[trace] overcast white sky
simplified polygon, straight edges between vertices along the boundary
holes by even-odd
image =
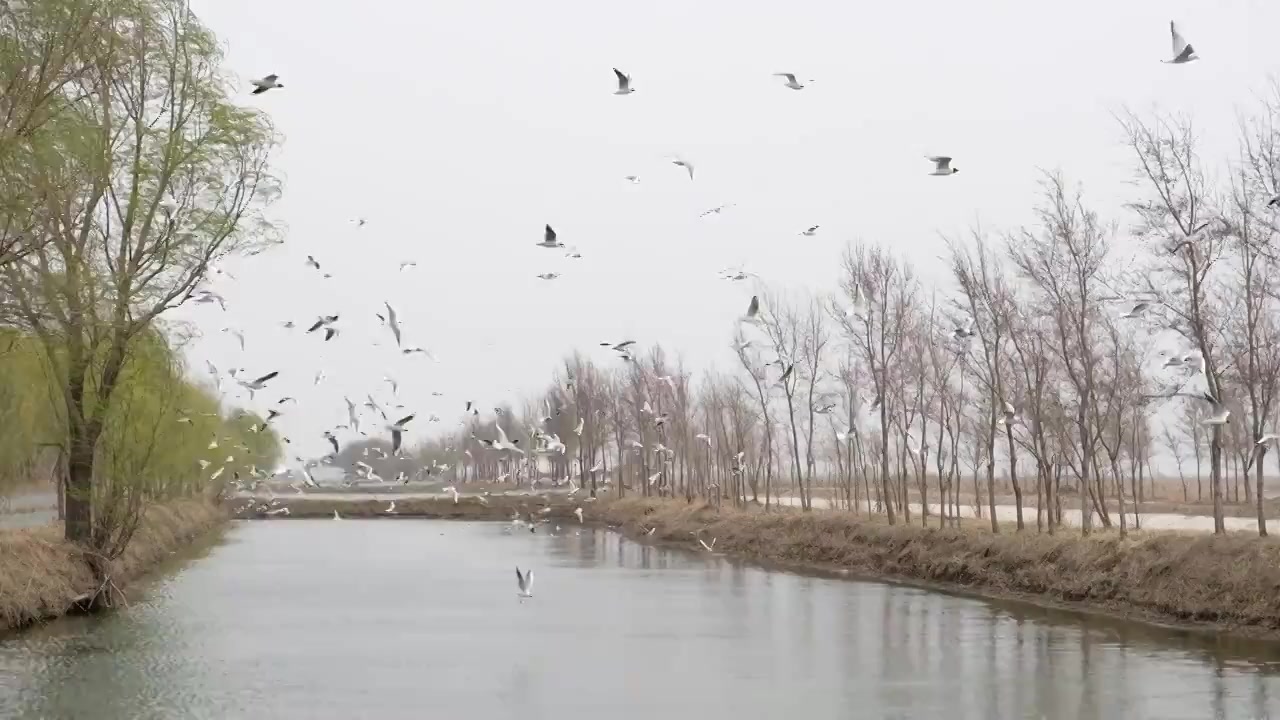
[[[194,6],[227,47],[227,69],[244,79],[245,102],[268,110],[286,141],[275,162],[286,191],[271,213],[287,230],[287,246],[224,265],[238,280],[216,280],[230,308],[184,307],[177,316],[198,323],[204,337],[187,348],[193,374],[204,374],[204,362],[282,374],[253,406],[260,411],[283,394],[301,399],[277,424],[303,456],[323,453],[322,430],[346,420],[343,395],[389,397],[384,374],[400,380],[402,403],[419,414],[412,437],[453,427],[468,399],[484,408],[543,388],[560,357],[577,347],[614,362],[596,343],[632,339],[682,354],[691,368],[732,365],[728,342],[752,292],[749,284],[717,281],[719,269],[740,264],[772,284],[835,290],[841,250],[851,238],[875,239],[907,254],[926,277],[942,277],[943,235],[960,235],[975,222],[1001,230],[1029,221],[1039,168],[1062,168],[1109,217],[1123,221],[1129,166],[1112,113],[1124,107],[1186,111],[1198,121],[1208,157],[1224,157],[1234,146],[1235,116],[1280,68],[1280,3],[1264,0],[1087,0],[1058,4],[1007,0],[925,0],[867,5],[827,0],[654,0],[640,4],[583,0],[318,3],[204,0]],[[386,299],[399,309],[408,344],[430,347],[440,361],[400,356],[374,316]],[[340,312],[343,334],[330,343],[279,326]],[[1203,60],[1172,67],[1168,20],[1174,19]],[[536,247],[548,222],[583,258]],[[250,99],[248,78],[277,72],[285,87]],[[953,155],[958,176],[930,177],[929,153]],[[614,97],[614,66],[633,75],[635,94]],[[793,72],[813,84],[799,93],[782,87],[774,72]],[[697,166],[696,181],[666,160],[677,153]],[[245,331],[247,350],[220,328],[230,324]],[[700,212],[734,202],[719,218],[699,219]],[[310,253],[331,279],[303,266]],[[400,275],[397,265],[410,259],[419,267]],[[534,277],[543,272],[563,273],[551,283]],[[820,223],[816,238],[797,234]]]

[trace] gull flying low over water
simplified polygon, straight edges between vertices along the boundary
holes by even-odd
[[[1174,22],[1170,21],[1170,29],[1172,45],[1173,58],[1170,60],[1162,60],[1168,64],[1181,64],[1199,59],[1196,55],[1192,45],[1186,42],[1185,40],[1177,30]]]
[[[627,95],[635,91],[631,86],[631,77],[616,68],[613,68],[618,83],[618,87],[614,94],[617,95]]]
[[[533,573],[532,569],[527,570],[523,575],[517,565],[516,570],[518,589],[518,595],[522,598],[532,598],[531,588],[533,583]]]
[[[255,95],[263,93],[271,89],[283,88],[284,86],[278,82],[278,75],[273,73],[266,76],[260,79],[254,79],[251,82],[255,89],[250,93]]]
[[[958,173],[958,168],[951,167],[952,158],[948,156],[927,156],[928,159],[935,164],[935,168],[931,175],[940,176],[946,176]]]
[[[794,74],[792,73],[774,73],[775,77],[785,78],[784,86],[794,90],[800,90],[807,86],[798,82]]]

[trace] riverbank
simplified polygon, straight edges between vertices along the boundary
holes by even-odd
[[[539,519],[567,519],[573,517],[573,508],[593,504],[556,494],[473,495],[461,496],[456,502],[451,495],[441,494],[435,497],[399,497],[389,494],[385,500],[341,500],[309,497],[305,495],[280,495],[271,500],[236,498],[227,501],[228,507],[236,519],[270,519],[275,520],[332,518],[336,512],[340,518],[405,518],[455,520],[510,520],[517,512],[523,519],[531,515]]]
[[[1096,611],[1150,622],[1228,631],[1251,636],[1280,640],[1280,540],[1240,535],[1218,536],[1168,532],[1138,532],[1122,542],[1116,534],[1096,534],[1084,539],[1076,533],[1049,535],[1002,533],[997,536],[976,527],[944,529],[886,524],[882,518],[831,512],[724,510],[677,501],[636,498],[615,501],[587,509],[589,519],[617,527],[630,535],[705,552],[693,533],[714,544],[714,551],[797,569],[810,569],[919,584],[940,589]]]
[[[0,530],[0,631],[17,629],[38,621],[56,618],[71,611],[77,598],[96,589],[90,568],[75,547],[63,539],[61,526],[51,525],[35,528]],[[229,519],[226,509],[204,500],[191,499],[150,506],[122,556],[116,560],[112,577],[118,587],[125,588],[128,582],[139,577],[175,552],[222,526]]]

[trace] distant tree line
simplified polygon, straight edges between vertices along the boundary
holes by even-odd
[[[622,353],[604,364],[577,353],[568,358],[547,391],[515,411],[471,417],[462,430],[419,447],[422,463],[449,466],[464,479],[532,476],[527,457],[549,457],[553,479],[579,478],[584,494],[595,495],[607,484],[615,492],[776,505],[781,488],[803,509],[822,501],[855,512],[882,512],[890,522],[955,523],[963,498],[999,532],[996,509],[997,470],[1013,493],[1018,531],[1031,524],[1022,509],[1034,507],[1036,531],[1056,532],[1065,506],[1079,508],[1085,535],[1098,524],[1125,534],[1153,486],[1152,457],[1164,451],[1177,465],[1184,501],[1192,497],[1187,465],[1194,467],[1194,496],[1212,500],[1216,532],[1225,532],[1223,502],[1255,504],[1260,533],[1266,535],[1263,464],[1280,425],[1276,395],[1280,374],[1277,232],[1280,213],[1280,94],[1275,89],[1240,123],[1238,155],[1229,159],[1226,180],[1212,181],[1190,121],[1171,116],[1120,118],[1133,162],[1135,192],[1124,229],[1099,217],[1080,190],[1057,172],[1043,173],[1035,223],[1001,232],[978,229],[949,241],[950,282],[928,288],[909,262],[873,242],[853,241],[844,253],[841,286],[830,294],[790,295],[758,284],[761,312],[738,325],[730,346],[738,359],[737,373],[709,370],[695,383],[691,373],[659,347]],[[496,422],[517,442],[517,450],[490,450]]]

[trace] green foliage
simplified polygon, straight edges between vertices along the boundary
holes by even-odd
[[[216,492],[238,474],[247,477],[254,468],[269,469],[280,460],[278,437],[269,426],[259,432],[263,419],[240,411],[222,415],[215,395],[185,379],[179,359],[160,333],[151,329],[133,339],[117,388],[106,414],[95,471],[99,493],[137,492],[144,498],[159,499]],[[43,344],[13,331],[0,332],[0,452],[0,493],[49,476],[66,436],[60,394],[52,382]],[[209,478],[219,468],[225,468],[216,482]],[[216,436],[219,448],[207,448]],[[200,468],[200,459],[209,462],[207,469]]]

